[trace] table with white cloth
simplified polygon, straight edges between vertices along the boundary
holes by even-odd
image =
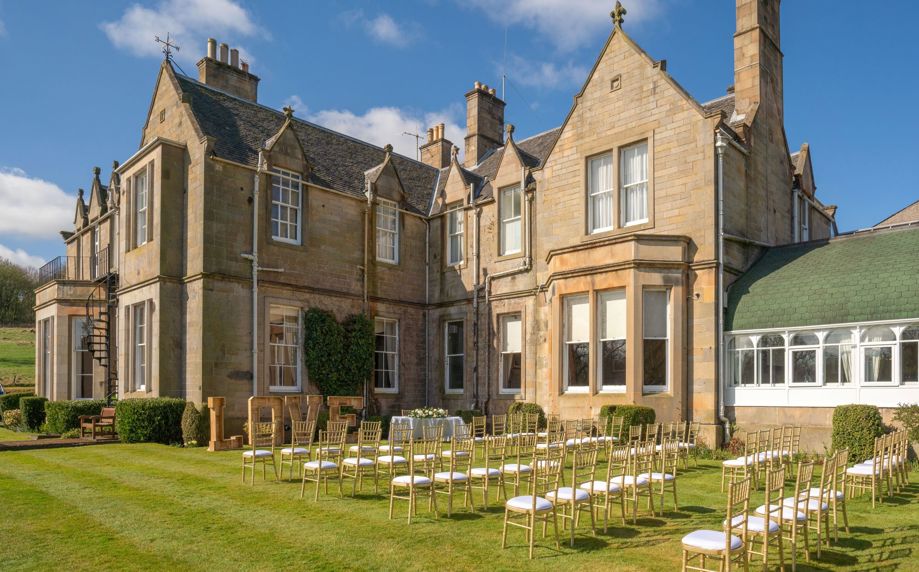
[[[417,418],[405,416],[393,416],[392,423],[405,422],[412,428],[414,437],[420,440],[423,436],[423,428],[441,425],[443,426],[443,440],[449,440],[457,432],[457,428],[466,427],[462,418],[454,416],[441,418]]]

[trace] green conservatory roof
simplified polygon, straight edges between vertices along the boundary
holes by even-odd
[[[747,330],[898,319],[919,318],[919,228],[905,228],[843,235],[829,240],[772,248],[730,287],[725,325],[725,331]]]

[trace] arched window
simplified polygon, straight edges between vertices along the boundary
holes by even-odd
[[[759,384],[764,386],[781,385],[785,383],[785,338],[780,334],[769,334],[761,337],[758,342],[756,352],[759,376]]]
[[[864,383],[893,383],[893,355],[897,339],[895,334],[891,328],[886,326],[877,326],[867,329],[862,336],[862,348],[861,346],[864,379]]]
[[[919,324],[907,326],[901,333],[900,341],[901,383],[919,383]]]
[[[748,336],[738,336],[733,338],[729,342],[728,349],[732,367],[732,378],[735,386],[751,386],[755,385],[755,350],[753,340]]]
[[[790,342],[791,384],[817,384],[817,354],[819,347],[819,339],[816,334],[808,332],[792,334]]]
[[[853,335],[850,330],[838,329],[827,333],[824,340],[823,353],[823,372],[824,384],[828,385],[839,384],[847,384],[852,381],[853,351]]]

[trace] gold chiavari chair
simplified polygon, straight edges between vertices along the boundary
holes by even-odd
[[[338,461],[341,456],[341,452],[344,448],[346,436],[344,432],[320,431],[317,450],[313,460],[304,463],[300,495],[300,499],[304,497],[306,482],[311,481],[316,483],[314,501],[318,501],[320,485],[324,485],[325,493],[328,494],[328,480],[334,478],[338,481],[339,498],[343,496],[341,470]]]
[[[883,503],[883,498],[880,493],[882,484],[886,482],[888,495],[891,491],[888,468],[890,459],[886,457],[888,453],[887,436],[882,436],[875,439],[872,459],[854,466],[847,469],[846,474],[849,481],[848,485],[853,495],[857,492],[862,493],[870,489],[872,497],[872,508],[876,507],[876,499]]]
[[[557,416],[552,416],[547,421],[546,429],[537,433],[537,446],[546,445],[553,442],[553,439],[564,441],[563,436],[562,424]]]
[[[503,476],[503,488],[509,483],[513,485],[514,496],[518,496],[521,484],[525,481],[530,480],[532,473],[532,465],[536,448],[536,435],[522,435],[509,439],[506,461],[500,468]],[[505,489],[504,498],[508,497]]]
[[[788,497],[783,500],[783,504],[787,507],[796,507],[807,515],[807,526],[815,535],[816,555],[819,560],[821,553],[821,546],[824,541],[829,545],[829,534],[830,498],[833,494],[833,482],[835,474],[835,456],[828,455],[824,457],[818,488],[814,489],[809,487],[799,492],[800,498]]]
[[[473,451],[475,443],[472,437],[460,437],[454,436],[451,440],[451,448],[443,454],[447,456],[447,471],[434,473],[433,477],[435,494],[443,494],[447,496],[447,517],[451,516],[452,512],[454,492],[458,490],[462,490],[464,497],[464,508],[469,507],[472,493],[470,475]],[[475,511],[473,503],[471,510]]]
[[[441,467],[441,449],[443,441],[444,426],[440,424],[422,425],[422,442],[427,445],[432,443],[425,452],[417,452],[417,446],[414,455],[414,465],[416,471],[421,471],[431,478],[437,467]]]
[[[428,498],[429,510],[438,518],[436,498],[433,487],[433,481],[430,473],[416,474],[420,471],[424,472],[426,467],[419,468],[416,464],[415,458],[426,458],[426,455],[433,455],[440,445],[439,441],[423,441],[410,441],[407,448],[408,455],[407,474],[396,476],[390,480],[389,520],[393,518],[395,500],[405,500],[409,502],[408,513],[408,524],[411,524],[412,518],[417,512],[417,500],[419,496]]]
[[[803,537],[803,544],[806,560],[810,561],[810,555],[808,534],[807,493],[811,487],[814,466],[812,462],[802,462],[798,464],[793,497],[795,501],[794,506],[786,506],[781,502],[768,506],[764,504],[756,509],[756,515],[766,516],[779,523],[782,529],[783,541],[790,543],[792,562],[792,570],[796,570],[797,553]]]
[[[476,458],[478,449],[482,447],[488,436],[487,433],[487,417],[483,416],[474,416],[472,419],[472,436],[477,447],[473,450],[473,458]]]
[[[524,416],[523,420],[524,422],[523,432],[532,435],[537,436],[539,429],[539,414],[529,414]]]
[[[641,425],[634,425],[629,427],[628,439],[630,443],[634,443],[638,442],[642,440],[643,428]]]
[[[677,470],[679,451],[678,442],[674,439],[665,439],[660,447],[657,471],[638,475],[650,480],[651,492],[660,496],[661,508],[661,515],[664,511],[664,500],[668,487],[672,493],[674,502],[674,509],[678,511],[677,488]]]
[[[507,415],[492,415],[491,424],[492,436],[506,435],[507,431]]]
[[[626,474],[612,478],[611,482],[621,487],[625,496],[625,502],[631,506],[632,521],[634,525],[637,521],[638,503],[640,498],[646,496],[648,500],[648,508],[652,516],[654,515],[653,499],[650,479],[640,476],[642,474],[651,473],[653,469],[654,445],[651,441],[633,443],[629,448],[629,460]]]
[[[848,449],[842,449],[836,452],[836,458],[833,482],[833,492],[830,505],[832,516],[834,531],[834,539],[838,541],[838,515],[840,511],[843,516],[845,533],[849,533],[849,528],[846,503],[847,492],[846,487],[847,481],[846,476],[846,472],[849,454]],[[811,488],[811,495],[816,491]]]
[[[630,445],[613,445],[608,452],[608,461],[604,480],[597,480],[593,479],[580,485],[581,489],[586,490],[590,495],[592,510],[603,514],[603,527],[604,533],[608,532],[608,523],[613,500],[618,499],[622,524],[625,524],[625,508],[624,503],[625,499],[623,488],[613,480],[618,477],[618,482],[622,482],[628,470],[630,455]]]
[[[347,435],[349,427],[348,421],[327,421],[326,431],[335,433],[342,432]]]
[[[389,443],[386,445],[382,445],[377,449],[382,453],[386,453],[376,457],[378,469],[385,469],[388,473],[390,479],[394,478],[396,471],[408,467],[407,451],[413,438],[413,430],[409,423],[396,422],[391,424],[389,434]]]
[[[571,482],[573,486],[563,486],[547,493],[545,498],[556,506],[556,511],[563,521],[570,521],[571,525],[570,538],[570,546],[574,547],[574,540],[575,530],[578,526],[580,513],[585,510],[589,512],[592,533],[596,535],[595,521],[590,494],[580,487],[576,487],[576,483],[582,482],[586,479],[592,479],[596,470],[597,454],[597,447],[593,445],[583,445],[573,452]]]
[[[482,459],[485,465],[471,468],[469,475],[471,488],[483,490],[483,509],[487,509],[489,501],[488,497],[490,485],[493,480],[498,488],[495,499],[499,501],[499,496],[504,490],[503,474],[499,468],[504,465],[507,451],[508,438],[504,434],[487,439],[484,444]]]
[[[778,552],[780,564],[779,570],[784,570],[783,517],[784,509],[775,509],[772,519],[761,516],[749,515],[746,522],[748,535],[746,540],[748,557],[751,561],[753,556],[761,556],[763,571],[768,570],[769,554],[771,545],[776,545]],[[777,506],[784,495],[785,475],[785,468],[783,464],[779,463],[768,471],[765,477],[764,506]],[[743,523],[737,518],[731,523],[734,530],[739,531]],[[758,550],[756,546],[757,539],[760,543],[762,548]]]
[[[271,422],[263,423],[253,423],[250,435],[251,448],[242,453],[242,482],[246,483],[246,469],[251,467],[252,475],[252,486],[255,482],[255,470],[257,465],[261,463],[263,470],[263,480],[267,480],[266,469],[269,463],[274,470],[275,480],[279,480],[278,468],[275,462],[275,424]]]
[[[682,537],[682,571],[714,571],[706,567],[706,559],[716,559],[719,564],[718,571],[729,572],[735,563],[743,566],[746,571],[748,567],[747,551],[745,545],[748,531],[747,522],[752,477],[747,477],[737,482],[733,482],[729,485],[726,517],[722,530],[698,530]],[[740,523],[739,535],[732,534],[735,530],[732,523]],[[701,559],[700,565],[693,565],[694,559]]]
[[[701,422],[686,423],[686,435],[685,439],[681,441],[680,446],[684,468],[688,468],[688,463],[690,456],[694,461],[696,467],[698,464],[698,436],[701,430]]]
[[[623,439],[623,432],[624,418],[621,416],[614,416],[609,416],[609,430],[608,435],[615,443],[621,443]]]
[[[754,469],[755,475],[754,482],[754,486],[757,490],[760,483],[764,481],[764,476],[767,469],[771,462],[771,452],[772,448],[771,437],[771,430],[765,429],[757,432],[757,451],[754,457]]]
[[[350,448],[351,456],[342,460],[341,467],[341,479],[349,478],[353,479],[352,496],[353,498],[357,489],[363,490],[363,478],[368,475],[372,476],[374,484],[374,494],[379,493],[379,474],[377,460],[379,453],[381,434],[381,422],[365,422],[361,424],[358,434],[358,443]]]
[[[744,436],[744,452],[743,456],[733,459],[726,460],[722,462],[722,468],[721,489],[724,493],[725,478],[729,477],[729,483],[738,478],[738,472],[741,474],[739,478],[743,479],[749,476],[756,478],[756,458],[759,450],[758,445],[758,432],[747,432]]]
[[[315,436],[316,420],[309,420],[307,421],[293,421],[291,428],[291,443],[289,447],[285,447],[280,450],[280,473],[283,474],[284,465],[289,465],[289,480],[293,480],[294,465],[296,465],[298,470],[298,478],[302,470],[302,463],[310,459]]]
[[[650,423],[645,425],[645,429],[644,433],[643,440],[647,441],[651,441],[657,444],[658,442],[659,436],[661,429],[661,423]]]
[[[525,529],[529,546],[529,559],[533,558],[537,520],[543,522],[543,536],[545,537],[549,519],[552,518],[556,550],[560,549],[556,506],[545,497],[550,493],[558,490],[560,477],[564,462],[564,452],[560,449],[548,449],[543,463],[537,464],[528,485],[528,494],[511,498],[505,502],[505,514],[502,532],[502,549],[507,548],[507,535],[508,525]]]

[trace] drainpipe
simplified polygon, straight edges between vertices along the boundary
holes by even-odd
[[[473,292],[473,334],[474,356],[473,379],[473,409],[479,409],[479,353],[478,349],[479,345],[479,293],[481,288],[480,279],[480,246],[479,242],[481,209],[475,205],[475,188],[474,183],[470,183],[469,188],[469,202],[473,205],[474,221],[473,228],[474,232],[473,245],[474,249],[473,264],[474,277]]]
[[[364,214],[364,233],[362,279],[363,277],[363,312],[369,313],[369,286],[368,282],[369,270],[369,255],[370,233],[371,217],[373,198],[373,194],[369,180],[366,184],[365,194],[367,198],[367,202]]]
[[[425,226],[425,308],[423,313],[424,327],[424,338],[425,370],[424,374],[425,384],[425,406],[429,405],[430,368],[429,309],[430,298],[429,294],[430,288],[430,219],[423,219]]]
[[[718,415],[723,427],[725,443],[731,439],[730,422],[725,414],[724,392],[725,388],[725,368],[723,352],[724,344],[724,192],[724,152],[728,145],[726,137],[719,131],[716,135],[716,141],[715,146],[718,158],[718,173],[717,190],[718,212],[717,291],[717,331],[716,354],[718,362],[718,382],[716,386],[718,397]]]

